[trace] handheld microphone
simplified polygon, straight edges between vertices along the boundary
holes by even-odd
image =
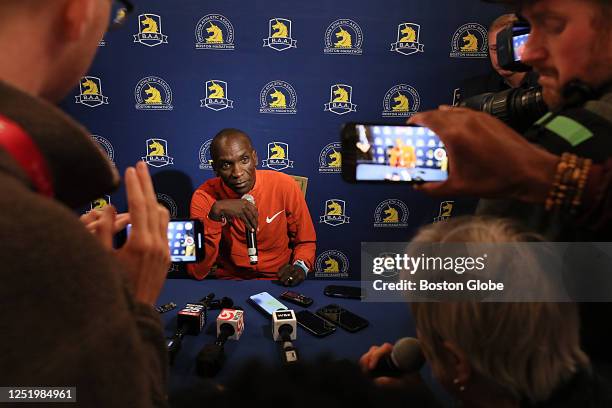
[[[390,354],[381,358],[375,368],[369,372],[371,377],[399,377],[403,375],[415,372],[421,369],[425,361],[418,338],[406,337],[396,341]]]
[[[228,309],[223,309],[217,319],[217,338],[215,342],[204,346],[196,358],[196,372],[199,376],[206,377],[213,377],[220,371],[223,366],[226,359],[224,351],[224,344],[229,339],[239,339],[244,330],[244,322],[243,311]]]
[[[258,255],[256,235],[256,231],[250,231],[247,227],[246,234],[247,247],[247,251],[249,258],[250,264],[254,265],[258,263]],[[252,195],[248,194],[244,194],[241,198],[249,202],[255,206],[255,200]]]
[[[288,364],[298,362],[299,359],[297,350],[291,341],[296,339],[297,335],[297,322],[295,314],[293,310],[278,310],[273,312],[272,334],[275,341],[281,341],[281,357],[284,363]]]

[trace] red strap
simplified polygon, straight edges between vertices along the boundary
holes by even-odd
[[[27,133],[16,123],[4,116],[0,115],[0,147],[4,148],[17,162],[29,177],[33,186],[39,193],[49,197],[53,197],[54,193],[49,169],[46,161],[39,149]]]

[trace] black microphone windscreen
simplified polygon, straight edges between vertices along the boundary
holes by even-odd
[[[395,344],[391,353],[391,359],[398,369],[404,373],[419,371],[425,362],[425,359],[420,346],[418,339],[410,337],[406,337],[398,340]]]
[[[202,377],[214,377],[221,369],[225,361],[225,356],[223,347],[216,344],[206,344],[196,358],[196,374]]]

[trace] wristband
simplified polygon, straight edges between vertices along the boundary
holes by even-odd
[[[309,269],[306,265],[304,261],[300,260],[296,260],[295,262],[294,260],[293,266],[295,266],[300,267],[303,271],[304,269],[305,276],[307,276]]]

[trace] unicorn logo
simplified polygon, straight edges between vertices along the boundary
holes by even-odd
[[[228,85],[225,81],[217,80],[210,80],[206,82],[206,90],[207,98],[200,100],[201,104],[200,107],[206,107],[212,110],[217,111],[229,108],[233,108],[234,101],[227,98],[227,93]]]
[[[74,98],[77,104],[82,104],[89,107],[95,107],[99,106],[103,104],[108,104],[108,98],[102,94],[101,80],[99,78],[91,76],[82,77],[82,81],[80,83],[80,94]]]
[[[324,111],[329,111],[334,113],[338,115],[342,115],[351,112],[356,112],[357,105],[352,103],[352,87],[348,85],[342,84],[334,84],[331,88],[330,102],[324,105]]]
[[[454,206],[454,201],[444,201],[440,203],[439,211],[439,215],[438,216],[434,218],[434,223],[443,221],[447,221],[452,215],[452,213]]]
[[[325,206],[325,211],[323,216],[320,216],[320,223],[325,223],[332,226],[336,226],[350,222],[350,217],[345,216],[346,210],[346,203],[344,200],[336,199],[331,199],[326,201]]]
[[[424,51],[424,44],[419,43],[420,31],[421,28],[419,24],[411,23],[403,23],[398,25],[396,42],[391,44],[391,52],[397,52],[404,55],[409,55]]]
[[[160,77],[152,76],[143,78],[139,81],[135,88],[136,109],[141,110],[172,110],[172,91],[168,83]]]
[[[334,47],[339,48],[351,48],[352,46],[352,37],[350,33],[341,27],[340,26],[340,31],[339,31],[335,34],[337,39],[339,39],[340,40],[335,43],[334,42]]]
[[[400,84],[394,86],[386,92],[383,102],[383,108],[382,117],[410,117],[420,109],[420,97],[416,89],[409,85],[405,84]]]
[[[269,36],[263,40],[264,42],[263,47],[268,47],[276,50],[277,51],[284,51],[291,48],[296,48],[297,41],[291,38],[291,30],[292,24],[291,20],[280,18],[276,18],[269,20]]]
[[[289,160],[289,147],[287,143],[274,141],[276,142],[268,143],[267,159],[262,161],[262,167],[267,168],[274,170],[279,171],[283,170],[287,168],[293,168],[293,161]]]
[[[335,168],[340,168],[342,163],[341,158],[341,153],[337,151],[334,150],[329,156],[330,159],[329,166]]]
[[[153,139],[147,139],[146,143],[147,155],[141,159],[151,166],[156,167],[162,167],[173,163],[173,158],[167,155],[167,141],[163,139],[151,138]]]
[[[342,161],[341,146],[340,142],[334,142],[325,146],[321,152],[319,158],[319,172],[324,173],[337,173],[341,172]]]
[[[273,38],[288,38],[288,29],[287,25],[277,19],[276,19],[274,24],[270,27],[276,31],[270,36]]]
[[[295,114],[296,112],[297,96],[293,87],[288,82],[276,80],[277,81],[272,81],[265,85],[260,94],[260,113],[287,114]]]
[[[101,210],[110,205],[111,205],[111,197],[108,195],[106,195],[102,197],[94,200],[90,203],[90,211],[99,210]]]
[[[384,212],[386,216],[383,220],[384,223],[395,223],[399,222],[399,215],[397,210],[389,206]]]
[[[329,54],[337,54],[360,55],[362,54],[363,33],[360,26],[355,21],[348,19],[339,19],[330,24],[327,29],[325,35],[325,44],[324,53]]]
[[[468,32],[466,36],[462,38],[465,44],[465,45],[461,47],[461,51],[474,52],[478,51],[478,40],[474,34]]]
[[[398,92],[398,96],[394,98],[394,102],[397,102],[397,105],[393,106],[392,109],[395,112],[405,112],[409,111],[409,101],[407,97],[401,93]]]
[[[374,218],[374,227],[379,228],[404,228],[408,226],[407,220],[408,222],[409,211],[407,206],[403,201],[396,199],[387,199],[380,203],[376,208]]]
[[[164,156],[165,154],[165,147],[157,140],[152,140],[152,142],[148,145],[149,149],[148,157],[149,156]]]
[[[197,23],[195,32],[196,36],[196,49],[221,50],[234,50],[234,28],[227,18],[219,14],[210,14],[201,18]]]
[[[328,257],[325,261],[325,267],[322,272],[329,273],[339,273],[340,270],[338,261],[328,256]]]
[[[272,101],[271,101],[269,106],[273,108],[286,108],[286,98],[284,94],[280,91],[274,88],[274,92],[270,94]]]
[[[316,259],[314,267],[315,273],[315,277],[334,278],[344,278],[348,277],[349,263],[348,258],[342,252],[335,250],[327,250],[320,254]]]
[[[488,34],[486,28],[477,23],[470,23],[460,26],[455,32],[451,44],[452,50],[451,48],[450,58],[488,58]]]
[[[143,45],[151,47],[168,43],[168,36],[162,33],[161,20],[161,16],[154,14],[141,14],[138,18],[138,34],[133,35],[134,39],[133,43],[139,43]]]

